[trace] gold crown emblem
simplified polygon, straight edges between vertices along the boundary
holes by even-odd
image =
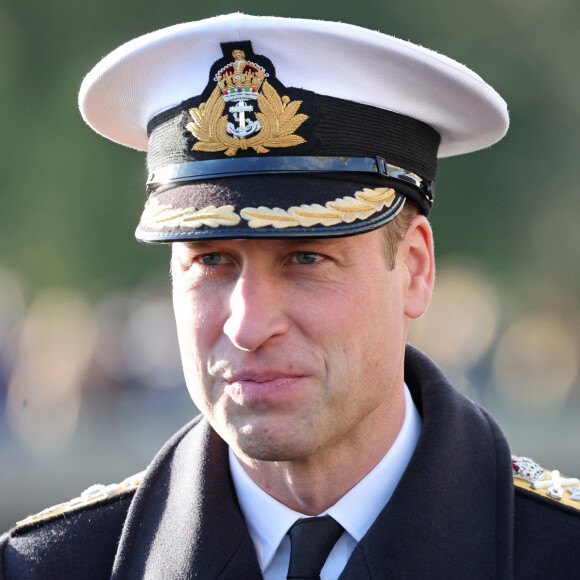
[[[269,76],[263,67],[255,63],[245,60],[245,52],[241,50],[237,49],[232,52],[235,61],[227,65],[218,71],[214,79],[218,84],[222,92],[223,98],[225,102],[252,99],[257,99],[259,91],[265,78]]]

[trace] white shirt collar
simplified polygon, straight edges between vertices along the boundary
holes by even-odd
[[[352,537],[356,542],[360,541],[389,500],[405,470],[415,449],[421,430],[421,418],[405,384],[405,415],[403,424],[397,437],[390,449],[374,468],[353,488],[325,512],[333,517]],[[274,499],[259,487],[248,475],[230,448],[229,455],[232,476],[239,503],[255,546],[262,572],[267,568],[289,528],[297,519],[308,516],[292,510]]]

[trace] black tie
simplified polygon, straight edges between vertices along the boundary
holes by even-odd
[[[343,532],[343,527],[330,516],[303,518],[293,524],[288,532],[291,543],[291,550],[287,580],[319,580],[321,571],[328,556],[333,547]]]

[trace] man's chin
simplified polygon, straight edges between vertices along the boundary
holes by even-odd
[[[240,433],[235,440],[229,443],[233,450],[239,457],[241,455],[255,461],[276,462],[300,461],[305,459],[312,455],[315,449],[310,441],[301,442],[284,437],[281,433],[277,433],[274,438],[271,434],[265,435],[260,435],[256,433],[248,434]]]

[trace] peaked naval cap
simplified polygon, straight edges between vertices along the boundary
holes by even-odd
[[[471,70],[439,54],[383,34],[341,23],[233,14],[170,27],[130,41],[106,57],[85,78],[78,98],[84,119],[99,133],[124,145],[148,151],[147,203],[135,236],[142,242],[161,242],[190,239],[352,235],[374,229],[390,221],[410,198],[427,216],[433,202],[437,157],[466,153],[493,144],[505,134],[508,125],[507,108],[500,96]]]

